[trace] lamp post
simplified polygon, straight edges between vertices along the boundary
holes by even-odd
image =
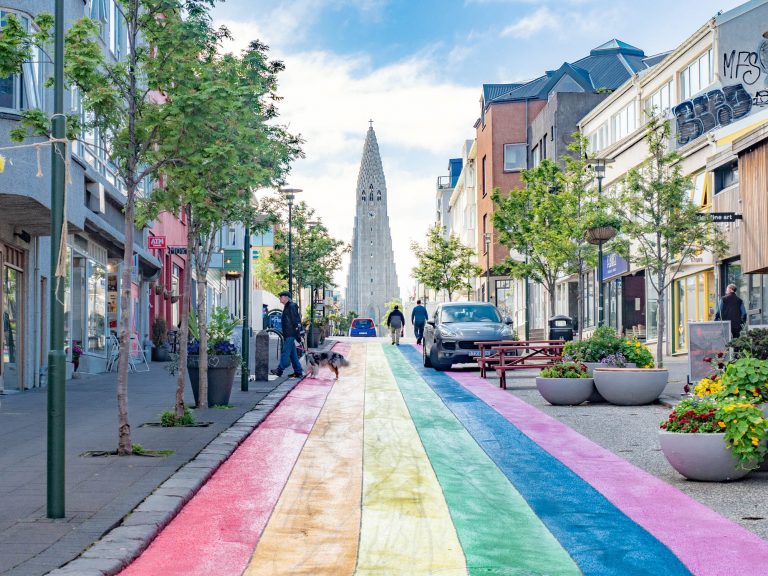
[[[293,295],[293,273],[292,250],[292,208],[295,195],[302,192],[302,189],[290,188],[281,188],[280,192],[288,203],[288,291]]]
[[[315,347],[314,330],[314,300],[315,296],[314,291],[314,282],[310,274],[310,320],[309,325],[307,347],[311,348]],[[306,224],[309,230],[313,230],[316,225],[320,224],[320,221],[308,221]]]
[[[616,229],[610,226],[604,226],[591,229],[587,233],[587,239],[590,243],[598,245],[598,326],[604,325],[604,296],[603,273],[603,257],[602,246],[604,242],[614,237],[616,233]],[[606,165],[613,162],[615,159],[605,158],[595,158],[591,160],[589,165],[593,167],[598,183],[598,202],[602,195],[602,181],[605,176]]]
[[[246,224],[244,234],[244,246],[243,251],[244,257],[242,282],[243,290],[243,314],[242,337],[242,357],[241,380],[241,391],[249,391],[249,363],[250,311],[250,293],[251,289],[250,272],[251,248],[251,236],[249,227]]]
[[[484,235],[484,241],[486,256],[486,302],[490,302],[490,253],[491,237],[491,233],[485,232]]]

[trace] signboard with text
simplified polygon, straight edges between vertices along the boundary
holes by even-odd
[[[728,344],[731,340],[730,321],[705,321],[703,322],[689,322],[687,326],[688,332],[689,363],[688,378],[690,383],[694,384],[704,378],[712,375],[712,366],[703,359],[716,357],[718,353],[728,354],[729,348]]]
[[[603,280],[622,274],[629,271],[629,265],[627,261],[619,255],[615,253],[611,253],[609,254],[603,255]]]
[[[148,248],[151,249],[157,249],[157,250],[166,248],[166,236],[148,236]]]

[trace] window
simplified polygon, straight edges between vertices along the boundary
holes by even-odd
[[[482,191],[482,195],[484,198],[487,194],[487,187],[486,189],[487,181],[487,157],[483,155],[482,162],[481,187]]]
[[[482,228],[483,235],[482,239],[483,243],[483,254],[487,254],[488,252],[487,231],[487,227],[488,215],[484,213],[483,217]]]
[[[31,108],[39,108],[43,107],[44,66],[43,66],[45,55],[40,49],[33,49],[31,60],[23,63],[21,72],[4,78],[0,78],[0,109],[7,109],[15,111]],[[12,14],[18,19],[25,30],[30,31],[32,27],[30,18],[22,14],[0,9],[0,30],[5,26],[8,16]]]
[[[681,96],[681,100],[687,100],[714,82],[713,52],[711,48],[680,73]]]
[[[589,151],[595,153],[609,145],[609,129],[608,122],[605,122],[588,136],[589,142]]]
[[[693,176],[693,184],[691,194],[691,199],[694,205],[698,207],[701,207],[709,205],[709,178],[705,171]]]
[[[541,160],[541,150],[539,145],[536,145],[532,150],[532,158],[531,162],[533,168],[537,167],[540,164]]]
[[[504,144],[504,171],[517,171],[525,169],[526,167],[527,146],[524,144]]]
[[[714,194],[717,194],[726,188],[739,182],[739,175],[738,162],[735,161],[727,165],[717,168],[714,172]]]
[[[382,199],[382,195],[380,190],[377,190],[377,194],[376,199],[379,203]]]
[[[672,81],[670,80],[648,98],[645,100],[645,108],[646,112],[649,117],[654,114],[664,116],[668,113],[671,108],[672,102]]]
[[[611,142],[616,142],[624,138],[634,131],[636,127],[636,118],[634,108],[634,104],[631,103],[611,117],[611,128],[612,138]]]
[[[107,276],[105,267],[93,260],[87,259],[87,335],[86,350],[95,353],[104,353],[106,349],[106,313],[107,291],[106,284]]]

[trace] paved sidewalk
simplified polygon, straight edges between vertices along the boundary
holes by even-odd
[[[46,519],[46,475],[47,389],[40,389],[2,397],[0,408],[0,471],[0,574],[6,576],[38,576],[60,567],[89,549],[79,560],[56,572],[80,575],[114,573],[130,554],[137,553],[243,440],[298,382],[285,376],[268,382],[250,382],[248,393],[241,391],[239,377],[234,384],[229,409],[210,409],[199,414],[194,411],[196,421],[211,422],[208,427],[164,428],[145,424],[159,421],[160,414],[173,406],[176,379],[163,370],[163,364],[153,363],[150,372],[129,375],[129,416],[132,429],[132,442],[150,450],[174,450],[171,456],[90,457],[81,455],[87,451],[114,451],[117,446],[116,374],[87,375],[67,382],[66,459],[66,518],[58,520]],[[125,519],[125,525],[113,531],[96,546],[91,546]],[[184,402],[192,404],[191,391],[187,385]]]

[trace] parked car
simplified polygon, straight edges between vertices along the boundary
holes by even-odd
[[[447,371],[453,364],[472,362],[474,358],[479,356],[480,352],[475,342],[509,340],[513,338],[512,320],[508,318],[503,320],[497,308],[491,304],[483,302],[454,302],[439,305],[425,327],[423,350],[423,366]]]
[[[352,320],[349,331],[349,336],[354,337],[376,337],[377,335],[375,323],[372,318],[356,318]]]

